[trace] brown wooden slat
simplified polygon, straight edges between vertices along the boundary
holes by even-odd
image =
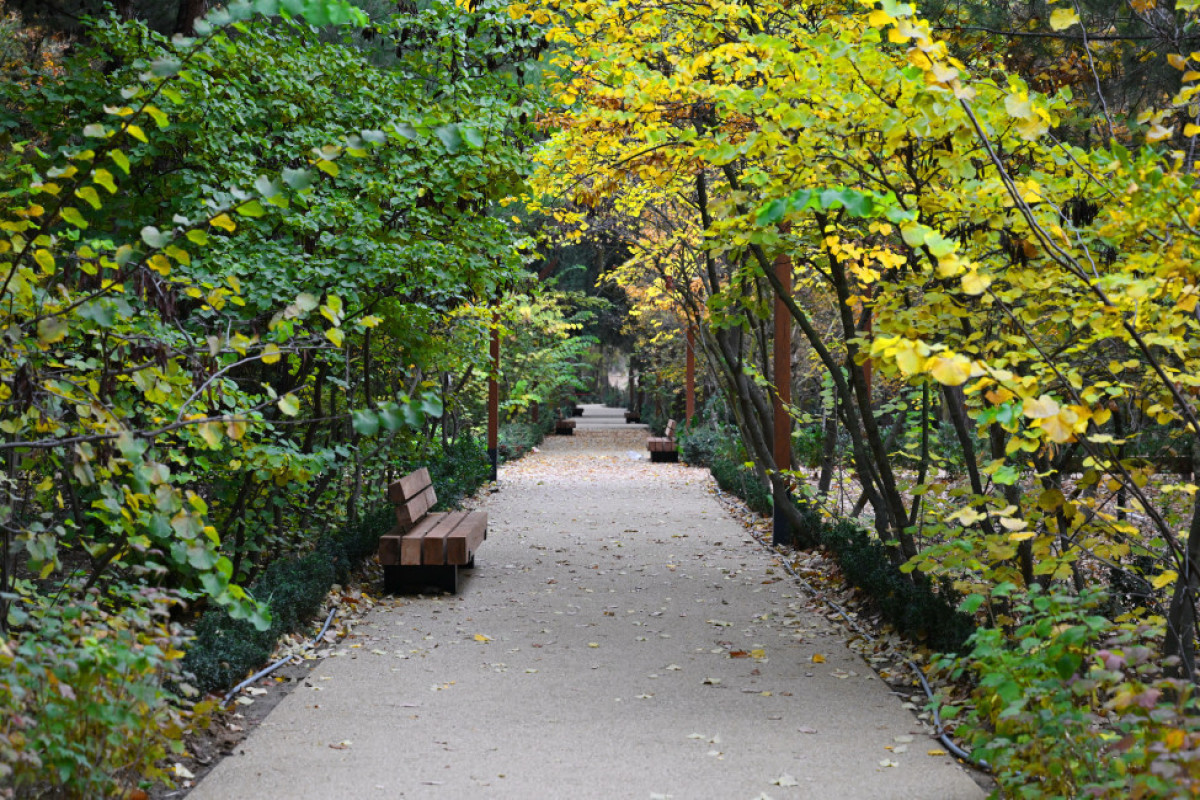
[[[394,503],[402,503],[411,499],[431,485],[431,479],[427,468],[421,468],[388,485],[388,499]]]
[[[414,566],[422,564],[422,546],[424,538],[445,516],[442,512],[428,515],[409,531],[405,533],[401,541],[401,564]]]
[[[444,515],[435,527],[427,532],[422,540],[422,565],[441,565],[446,564],[446,541],[451,533],[466,517],[468,512],[451,512]]]
[[[436,502],[436,495],[432,486],[428,486],[425,490],[407,502],[395,506],[397,523],[404,527],[409,527],[417,523],[433,506]]]
[[[397,528],[381,537],[379,541],[378,554],[381,565],[395,565],[401,563],[400,556],[400,544],[402,537],[402,531]]]
[[[474,553],[486,538],[487,524],[487,512],[473,512],[468,514],[466,519],[454,529],[451,535],[447,538],[445,559],[447,564],[464,565],[470,561]]]

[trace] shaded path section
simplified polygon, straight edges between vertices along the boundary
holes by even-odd
[[[805,609],[799,590],[712,497],[707,471],[645,461],[645,428],[589,420],[588,406],[575,436],[549,438],[541,451],[501,470],[499,491],[486,499],[492,530],[458,596],[385,599],[357,629],[358,637],[316,667],[305,684],[288,696],[233,756],[226,759],[191,792],[191,800],[256,797],[505,798],[912,798],[950,800],[984,797],[970,777],[947,757],[927,754],[938,746],[861,659],[844,646],[839,629]]]

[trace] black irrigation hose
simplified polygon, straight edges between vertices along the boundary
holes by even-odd
[[[750,534],[755,541],[779,557],[782,564],[791,576],[801,583],[811,596],[836,611],[852,628],[871,642],[877,640],[854,620],[844,609],[817,590],[791,566],[786,554],[759,537],[751,529]],[[984,761],[974,759],[970,754],[954,742],[942,724],[936,705],[932,704],[930,708],[933,714],[935,726],[935,738],[945,746],[949,752],[967,764],[980,771],[991,774],[991,767]],[[934,700],[933,692],[919,666],[907,658],[902,661],[916,674],[926,695],[930,701]],[[718,486],[717,491],[718,495],[724,494]]]
[[[246,679],[228,691],[222,699],[222,705],[228,703],[232,697],[242,689],[271,673],[294,658],[295,654],[284,657]],[[329,627],[337,610],[336,604],[330,611],[320,632],[305,646],[305,650],[312,648],[320,641]]]

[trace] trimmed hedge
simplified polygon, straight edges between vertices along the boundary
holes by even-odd
[[[356,524],[348,524],[335,533],[323,536],[312,551],[299,556],[279,559],[267,567],[249,588],[251,595],[267,605],[271,611],[272,623],[267,630],[259,631],[249,621],[232,619],[224,610],[211,610],[202,614],[195,627],[195,636],[183,661],[184,670],[192,675],[192,684],[203,692],[217,691],[232,685],[252,670],[265,664],[279,638],[285,633],[296,630],[318,613],[329,589],[333,584],[346,581],[354,565],[375,552],[379,538],[394,526],[392,507],[384,505],[373,510]]]
[[[957,611],[944,595],[935,593],[932,584],[926,576],[916,573],[905,575],[890,560],[883,544],[850,521],[844,520],[823,527],[821,540],[833,553],[848,581],[865,592],[883,615],[902,635],[921,641],[934,650],[951,653],[962,653],[967,651],[967,640],[975,630],[974,620],[968,615]]]
[[[772,510],[772,502],[770,492],[759,480],[754,471],[721,455],[716,455],[709,468],[720,488],[743,499],[752,510],[760,514],[769,514]]]

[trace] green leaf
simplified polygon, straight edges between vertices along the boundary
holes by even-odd
[[[247,217],[261,217],[266,213],[264,208],[258,200],[252,200],[237,206],[236,211],[239,215]]]
[[[283,168],[281,176],[285,184],[297,191],[302,191],[310,187],[313,181],[313,175],[311,171],[304,169],[295,169]]]
[[[281,412],[285,415],[291,417],[298,415],[300,407],[298,398],[294,394],[290,393],[279,398],[277,405]]]
[[[130,163],[128,157],[120,150],[113,150],[109,152],[109,156],[118,167],[127,175],[130,173]]]
[[[76,227],[82,229],[86,229],[89,225],[76,208],[68,206],[64,206],[59,212],[63,220]]]
[[[179,72],[183,64],[177,59],[169,57],[164,57],[152,61],[150,65],[151,72],[157,77],[164,78],[173,76]]]
[[[434,129],[434,134],[442,143],[447,153],[452,155],[457,153],[462,149],[463,143],[463,139],[458,125],[443,125]]]
[[[155,226],[146,226],[141,231],[141,238],[148,246],[156,250],[165,247],[173,238],[161,232]]]
[[[380,425],[380,421],[379,416],[369,409],[357,410],[352,412],[352,426],[356,432],[364,436],[372,436],[377,433]]]
[[[481,132],[474,128],[464,127],[459,130],[464,141],[476,149],[480,149],[484,147],[485,141]]]
[[[39,342],[45,345],[53,344],[65,338],[69,330],[69,327],[66,321],[58,317],[49,317],[39,321],[37,327],[38,338]]]

